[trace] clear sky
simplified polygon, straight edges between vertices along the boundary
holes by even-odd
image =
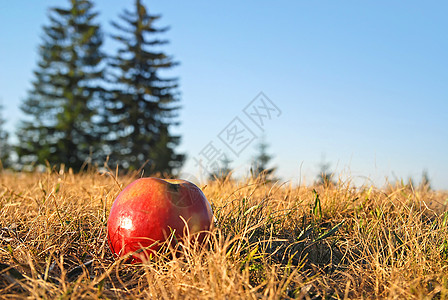
[[[331,165],[332,170],[359,183],[372,181],[378,185],[401,178],[413,177],[417,183],[426,168],[434,188],[448,189],[448,40],[446,31],[448,27],[448,1],[226,1],[144,1],[151,13],[162,14],[159,26],[172,26],[165,36],[171,43],[164,49],[182,64],[171,73],[180,77],[183,108],[180,112],[181,126],[175,130],[184,136],[179,150],[187,152],[190,158],[185,165],[185,172],[200,176],[193,157],[204,162],[203,153],[213,154],[211,146],[229,156],[238,174],[244,174],[255,151],[256,139],[264,134],[270,146],[268,151],[275,155],[271,166],[278,166],[278,174],[285,180],[310,182],[314,180],[323,156]],[[3,1],[0,10],[0,100],[6,108],[7,128],[12,131],[21,117],[18,107],[30,87],[43,25],[47,23],[47,8],[54,5],[65,6],[68,1],[56,0],[24,1]],[[242,110],[263,102],[251,102],[260,92],[264,93],[281,112],[272,110],[271,119],[265,118],[261,130]],[[97,0],[96,5],[105,32],[111,32],[110,22],[125,8],[132,9],[133,1],[113,0]],[[252,135],[244,138],[256,138],[246,148],[237,150],[238,157],[225,144],[228,130],[244,124]],[[115,47],[107,38],[104,51],[111,53]]]

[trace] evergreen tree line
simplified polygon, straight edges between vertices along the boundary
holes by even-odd
[[[169,27],[157,27],[156,23],[161,16],[150,14],[140,0],[135,0],[133,11],[124,10],[112,24],[115,31],[108,36],[120,45],[114,54],[106,54],[103,50],[104,34],[97,20],[98,16],[92,0],[68,0],[69,4],[66,8],[57,7],[51,8],[48,15],[49,24],[44,26],[38,61],[31,87],[20,108],[26,117],[20,122],[16,132],[18,143],[12,147],[7,144],[7,134],[2,127],[4,120],[0,115],[0,157],[3,167],[14,165],[17,169],[24,170],[47,164],[71,167],[75,171],[83,170],[87,165],[102,165],[106,160],[111,168],[118,166],[127,170],[143,169],[146,174],[158,172],[171,174],[180,168],[185,156],[175,151],[181,137],[171,133],[170,128],[179,124],[177,120],[179,107],[178,78],[163,77],[161,73],[179,64],[160,49],[169,42],[161,37]],[[10,161],[13,149],[17,155],[15,161]]]
[[[132,11],[124,10],[112,24],[115,32],[108,35],[120,45],[113,55],[103,52],[104,35],[100,25],[96,20],[98,16],[92,0],[68,0],[68,8],[55,7],[50,9],[48,25],[44,26],[38,61],[31,89],[21,105],[21,109],[25,116],[16,130],[17,145],[8,144],[8,133],[3,129],[5,121],[0,104],[0,169],[12,167],[21,170],[30,170],[40,165],[64,165],[78,172],[89,165],[101,165],[106,161],[112,169],[116,166],[128,170],[142,169],[147,174],[159,172],[170,174],[180,169],[185,158],[184,154],[176,153],[175,148],[179,145],[180,136],[171,134],[170,128],[178,125],[179,95],[177,78],[163,77],[161,73],[174,67],[179,63],[160,49],[169,42],[161,37],[169,28],[155,25],[161,16],[150,14],[140,0],[135,0]],[[273,181],[275,169],[267,167],[272,157],[267,152],[267,143],[263,140],[258,147],[258,151],[251,168],[251,175]],[[322,163],[317,183],[326,185],[334,183],[334,175],[329,169],[329,164]],[[225,178],[231,175],[230,160],[226,157],[221,167],[210,174],[210,178]],[[421,184],[429,187],[429,177],[425,171]]]
[[[252,178],[258,178],[267,182],[277,181],[278,179],[275,175],[276,167],[270,167],[272,158],[275,157],[267,151],[269,145],[266,140],[266,136],[264,134],[257,144],[255,148],[256,152],[255,156],[251,159],[249,172]],[[218,165],[216,169],[212,170],[209,175],[209,180],[232,180],[232,172],[231,164],[232,162],[226,154],[224,154],[222,159]]]
[[[0,171],[4,168],[8,168],[10,165],[10,151],[11,153],[10,147],[8,143],[8,138],[9,134],[5,131],[3,127],[4,127],[5,121],[2,115],[2,111],[3,107],[0,102]]]

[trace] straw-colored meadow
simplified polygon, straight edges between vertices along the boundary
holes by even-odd
[[[81,174],[54,171],[43,173],[0,173],[0,297],[13,299],[34,298],[54,299],[82,298],[207,299],[292,299],[432,298],[443,299],[448,298],[448,213],[445,213],[448,194],[427,189],[401,185],[381,189],[373,187],[352,187],[349,182],[341,182],[333,186],[297,186],[287,183],[266,183],[261,180],[217,181],[201,187],[212,205],[216,219],[215,227],[202,247],[195,244],[177,244],[177,255],[171,255],[176,250],[167,248],[151,261],[140,265],[133,265],[114,259],[107,245],[106,223],[111,205],[120,191],[136,177],[121,177],[111,173],[101,174],[93,172]]]

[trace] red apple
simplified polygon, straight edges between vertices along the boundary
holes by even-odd
[[[108,230],[108,243],[112,252],[119,257],[143,248],[145,250],[132,255],[132,261],[137,262],[149,259],[150,253],[155,253],[173,232],[177,240],[183,240],[188,231],[191,235],[203,231],[209,230],[213,221],[213,216],[210,204],[200,189],[192,183],[184,180],[176,179],[141,178],[128,185],[116,198],[112,206],[107,224]],[[189,230],[185,229],[187,223]]]

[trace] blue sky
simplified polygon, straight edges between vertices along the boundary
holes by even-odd
[[[183,108],[180,112],[181,127],[175,129],[184,137],[179,149],[190,156],[184,171],[199,176],[199,171],[192,158],[199,158],[211,141],[215,148],[229,155],[237,174],[246,174],[250,160],[255,154],[256,139],[236,157],[217,136],[238,116],[258,138],[264,134],[270,146],[269,152],[275,155],[271,165],[277,167],[282,180],[313,182],[323,155],[335,172],[359,184],[372,182],[380,186],[388,180],[412,177],[418,182],[423,170],[427,169],[434,187],[448,189],[448,58],[448,40],[446,36],[448,3],[444,1],[319,1],[229,1],[144,1],[150,12],[163,15],[158,25],[172,27],[165,36],[171,43],[164,49],[182,64],[171,72],[180,78]],[[16,0],[3,3],[0,12],[0,100],[6,108],[7,127],[11,132],[21,117],[18,107],[30,86],[43,24],[47,23],[47,7],[55,5],[66,5],[66,1],[56,0],[27,1]],[[261,91],[281,110],[280,116],[267,120],[261,131],[242,111]],[[96,5],[105,32],[111,31],[109,23],[125,8],[132,9],[133,1],[97,0]],[[112,53],[115,45],[107,38],[104,50]]]

